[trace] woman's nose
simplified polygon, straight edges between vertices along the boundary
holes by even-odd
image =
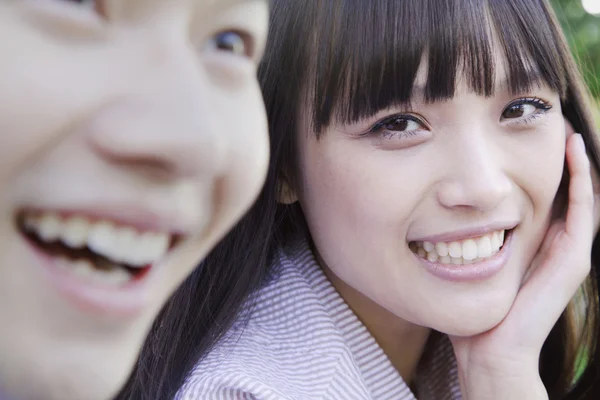
[[[130,91],[101,110],[90,124],[89,139],[94,148],[107,159],[130,167],[153,171],[158,174],[172,178],[188,178],[202,175],[214,176],[223,168],[227,144],[226,137],[219,135],[218,124],[226,122],[217,120],[211,100],[216,88],[199,65],[198,55],[186,46],[173,44],[168,49],[162,52],[164,57],[159,63],[148,67],[148,71]]]
[[[505,171],[505,167],[502,163],[501,149],[497,149],[493,143],[489,143],[483,138],[469,140],[469,145],[457,146],[450,151],[451,155],[447,164],[447,175],[438,190],[438,200],[444,207],[449,208],[471,209],[484,212],[494,209],[505,200],[512,190],[512,183]]]

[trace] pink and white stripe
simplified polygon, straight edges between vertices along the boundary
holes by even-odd
[[[318,399],[341,400],[406,400],[418,398],[422,400],[457,400],[461,398],[454,357],[450,343],[445,336],[432,343],[429,354],[419,367],[414,394],[392,365],[378,344],[336,291],[317,264],[306,241],[299,241],[279,252],[273,278],[254,296],[245,310],[250,316],[233,327],[215,349],[198,364],[176,397],[177,400],[307,400]]]

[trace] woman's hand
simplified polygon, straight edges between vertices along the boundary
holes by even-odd
[[[593,189],[595,201],[594,210],[594,233],[597,234],[600,228],[600,177],[597,170],[593,167],[591,170],[591,176],[593,185]],[[565,118],[566,137],[567,139],[576,133],[571,123]]]
[[[473,337],[451,337],[458,364],[460,382],[463,396],[467,400],[508,399],[547,399],[548,397],[539,375],[538,363],[542,346],[554,325],[590,271],[591,265],[591,247],[595,231],[594,210],[594,194],[589,163],[581,135],[573,134],[567,140],[566,156],[569,173],[568,207],[565,219],[554,222],[549,229],[542,245],[531,266],[531,274],[521,288],[510,311],[504,320],[492,330]]]

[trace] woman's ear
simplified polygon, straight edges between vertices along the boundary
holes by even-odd
[[[278,192],[278,202],[285,205],[290,205],[298,201],[298,199],[295,191],[289,183],[288,179],[284,178],[280,178],[278,184],[279,188]]]

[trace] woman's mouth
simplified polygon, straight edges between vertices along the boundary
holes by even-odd
[[[112,287],[120,287],[142,278],[154,264],[163,259],[174,242],[172,234],[157,232],[142,232],[133,227],[102,219],[94,220],[82,215],[63,215],[52,212],[42,212],[24,211],[18,215],[17,224],[20,231],[39,251],[52,258],[56,266],[65,272],[80,280],[97,286]]]
[[[477,263],[490,259],[502,249],[506,238],[510,233],[510,231],[504,230],[499,230],[474,238],[469,238],[461,241],[443,242],[438,242],[434,243],[425,241],[412,242],[408,244],[412,251],[420,257],[432,263],[450,265],[461,265]]]

